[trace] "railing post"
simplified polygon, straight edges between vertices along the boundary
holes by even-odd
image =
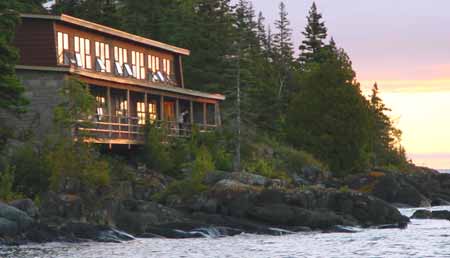
[[[111,124],[112,122],[111,105],[111,88],[109,87],[107,87],[107,103],[108,121],[109,125],[108,126],[108,131],[109,129],[108,136],[110,140],[112,137],[112,128]],[[110,144],[110,148],[112,147]]]
[[[164,125],[164,97],[162,94],[160,97],[160,113],[161,129]]]
[[[216,103],[215,106],[215,116],[216,122],[215,120],[216,126],[221,126],[221,116],[219,103]]]
[[[146,91],[144,94],[144,106],[145,104],[144,113],[145,111],[144,120],[144,126],[147,126],[147,122],[150,123],[150,118],[148,104],[148,95]],[[142,132],[141,130],[140,134]]]
[[[207,128],[207,108],[206,103],[203,103],[203,123],[204,129],[206,132]]]
[[[179,121],[180,112],[179,107],[179,100],[177,97],[176,101],[176,105],[175,110],[176,114],[175,118],[176,116],[176,120],[175,122],[176,124],[174,128],[178,128],[178,134],[176,131],[175,133],[179,135],[181,134],[181,132],[182,128],[180,128],[180,124],[178,123]]]
[[[131,90],[127,89],[127,114],[128,130],[128,139],[131,139],[131,114],[130,109],[131,105],[130,100],[130,91]]]

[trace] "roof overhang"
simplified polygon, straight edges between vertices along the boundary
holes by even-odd
[[[115,29],[106,26],[91,22],[64,14],[60,15],[51,15],[29,14],[21,14],[20,17],[22,18],[37,19],[42,19],[58,21],[92,30],[121,38],[125,40],[133,41],[142,44],[157,48],[182,55],[189,56],[191,52],[187,49],[181,48],[157,41],[146,38]]]
[[[38,71],[59,72],[63,72],[82,76],[94,79],[107,81],[124,84],[138,86],[145,88],[169,92],[177,94],[181,94],[185,95],[198,97],[220,101],[225,100],[225,96],[220,94],[216,94],[208,93],[177,87],[171,86],[167,86],[163,84],[155,83],[148,81],[141,80],[130,78],[124,78],[107,75],[100,74],[100,73],[83,70],[70,67],[56,67],[36,66],[16,65],[16,69],[21,70],[33,70]]]

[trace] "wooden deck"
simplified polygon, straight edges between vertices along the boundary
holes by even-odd
[[[145,124],[138,124],[139,118],[135,117],[112,117],[104,116],[100,117],[96,116],[96,118],[89,120],[79,120],[78,123],[74,129],[75,137],[78,138],[82,138],[85,142],[101,144],[116,144],[139,145],[144,143],[145,133]],[[193,125],[187,123],[180,125],[174,121],[166,121],[157,120],[151,121],[152,126],[163,129],[168,137],[172,137],[187,138],[191,136],[193,128],[198,128],[199,132],[210,132],[216,129],[216,125],[197,124]]]

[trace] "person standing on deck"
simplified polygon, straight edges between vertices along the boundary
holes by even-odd
[[[184,110],[180,115],[178,119],[179,130],[179,134],[185,134],[185,130],[187,129],[185,125],[186,121],[187,121],[186,118],[189,113],[187,110]]]

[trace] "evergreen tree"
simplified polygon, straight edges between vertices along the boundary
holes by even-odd
[[[0,10],[3,10],[0,16],[0,35],[0,108],[12,111],[23,111],[24,106],[27,104],[27,100],[23,97],[24,89],[17,78],[15,72],[15,66],[18,61],[19,55],[17,50],[13,48],[12,43],[15,32],[15,28],[19,21],[18,11],[9,8],[17,7],[13,1],[7,1],[5,2],[0,2]]]
[[[377,83],[375,83],[372,90],[372,94],[369,99],[371,115],[371,145],[372,157],[371,164],[373,167],[386,166],[394,166],[403,167],[408,163],[403,149],[400,144],[401,132],[399,129],[395,128],[394,123],[390,117],[385,113],[392,111],[386,107],[379,95],[379,89]]]
[[[272,113],[274,113],[274,122],[278,132],[282,126],[283,126],[287,109],[289,99],[294,91],[295,86],[293,80],[292,68],[293,62],[293,55],[292,30],[290,27],[290,23],[288,19],[288,15],[285,4],[282,1],[279,6],[279,19],[275,21],[276,32],[273,36],[272,47],[272,55],[276,69],[272,76],[277,79],[277,90],[276,94],[277,98],[277,102]]]
[[[298,62],[302,65],[312,62],[319,62],[317,55],[321,52],[320,51],[324,46],[324,41],[327,36],[327,29],[324,22],[322,20],[322,15],[318,11],[315,3],[314,2],[308,14],[307,20],[308,22],[304,32],[302,32],[305,38],[299,48],[301,52],[299,57]]]
[[[257,35],[259,43],[261,49],[263,49],[267,51],[266,47],[267,45],[267,37],[265,27],[265,19],[262,13],[263,12],[259,12],[257,22]]]
[[[123,21],[117,10],[117,6],[119,5],[119,1],[109,0],[60,0],[55,3],[52,7],[51,13],[56,14],[62,14],[62,13],[74,16],[78,18],[85,19],[97,23],[117,28],[122,28],[119,26],[123,25]]]
[[[275,21],[275,26],[277,30],[277,33],[273,35],[273,42],[274,50],[276,54],[278,61],[284,71],[284,75],[286,76],[286,74],[289,69],[293,59],[292,29],[290,27],[290,22],[288,19],[288,15],[285,4],[282,1],[279,6],[279,19]]]
[[[369,129],[369,116],[368,103],[361,93],[359,84],[355,81],[355,74],[351,66],[351,62],[346,53],[341,49],[333,51],[326,48],[320,51],[326,51],[323,55],[329,57],[321,63],[312,67],[309,71],[304,73],[301,82],[302,90],[297,93],[290,105],[287,120],[287,140],[298,148],[304,149],[328,164],[332,171],[339,175],[354,172],[359,172],[367,167],[368,159]]]

